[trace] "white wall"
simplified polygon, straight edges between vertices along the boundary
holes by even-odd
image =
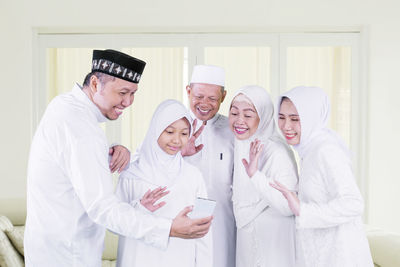
[[[0,72],[1,112],[3,121],[0,133],[1,147],[3,151],[0,157],[0,198],[24,197],[26,186],[26,168],[31,137],[30,113],[32,97],[32,65],[32,36],[33,28],[64,28],[68,30],[103,29],[113,29],[170,30],[184,30],[237,29],[249,31],[276,27],[297,30],[313,28],[319,29],[364,26],[368,29],[368,66],[369,100],[368,112],[369,126],[366,133],[369,137],[369,164],[367,172],[370,179],[369,218],[370,224],[394,231],[400,232],[400,219],[397,196],[400,192],[400,178],[397,159],[400,146],[397,138],[400,132],[400,124],[398,120],[400,113],[400,88],[398,84],[400,55],[400,3],[395,0],[339,0],[335,1],[319,0],[251,0],[243,1],[221,0],[183,1],[147,0],[83,1],[71,0],[67,1],[41,0],[32,1],[22,0],[7,1],[0,0]]]

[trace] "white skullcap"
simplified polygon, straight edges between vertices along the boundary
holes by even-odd
[[[225,86],[225,72],[223,68],[217,66],[209,65],[195,65],[193,69],[192,75],[190,83],[200,83],[211,84],[221,86]]]

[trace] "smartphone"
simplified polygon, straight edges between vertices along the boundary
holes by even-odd
[[[207,217],[212,215],[216,205],[216,201],[214,200],[207,199],[203,198],[196,198],[193,209],[188,215],[190,218],[194,219]]]

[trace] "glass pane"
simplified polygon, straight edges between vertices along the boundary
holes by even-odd
[[[302,85],[307,86],[314,86],[321,87],[329,96],[331,104],[331,114],[329,126],[340,134],[347,144],[350,145],[351,101],[351,47],[331,47],[291,47],[287,48],[287,89]]]
[[[228,114],[229,108],[231,102],[232,96],[236,90],[245,85],[258,85],[263,87],[270,93],[270,47],[206,47],[204,60],[205,64],[217,65],[225,68],[226,76],[225,88],[227,91],[227,95],[225,100],[220,109],[220,113],[226,115]]]

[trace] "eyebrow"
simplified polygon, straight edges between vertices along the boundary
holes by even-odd
[[[290,114],[287,116],[294,116],[298,117],[300,115],[294,114]],[[283,115],[283,116],[286,114],[280,113],[279,114],[279,115]]]
[[[253,109],[251,108],[247,108],[242,111],[251,111],[255,113],[257,112]],[[236,106],[232,105],[231,108],[235,108],[238,109]]]
[[[166,129],[170,128],[177,129],[171,125],[170,125],[166,127]],[[185,129],[189,130],[189,127],[186,127],[181,130],[187,130]]]

